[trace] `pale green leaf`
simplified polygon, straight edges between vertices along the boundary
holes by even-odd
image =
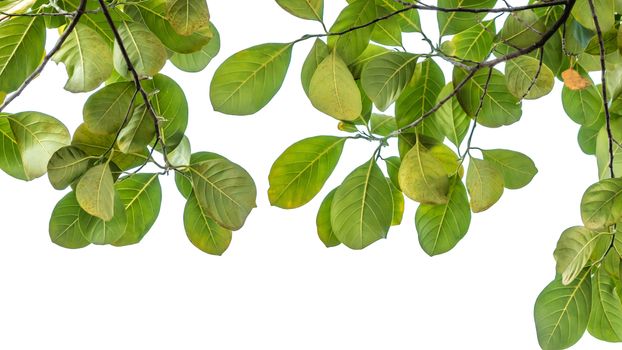
[[[614,179],[604,179],[588,187],[583,196],[581,202],[581,214],[584,225],[590,229],[596,230],[608,227],[618,222],[622,219],[622,179],[616,178]]]
[[[599,240],[603,235],[603,233],[599,233],[580,226],[576,226],[565,230],[559,238],[554,254],[556,262],[556,272],[562,276],[562,283],[566,285],[570,284],[581,272],[586,266]]]
[[[88,98],[83,109],[83,117],[85,122],[88,126],[88,129],[97,134],[115,134],[122,126],[126,117],[131,111],[130,109],[134,95],[135,87],[134,83],[128,82],[118,82],[106,86],[97,91]]]
[[[336,189],[334,189],[330,192],[329,192],[322,202],[319,208],[316,218],[316,222],[317,232],[318,236],[322,242],[326,247],[332,247],[340,245],[341,243],[337,238],[334,233],[331,222],[331,209],[334,196]]]
[[[518,189],[523,187],[530,183],[538,171],[533,161],[525,154],[515,151],[500,149],[493,149],[491,150],[482,150],[483,157],[498,169],[502,173],[504,186],[509,189]]]
[[[391,52],[384,55],[379,56],[369,61],[365,66],[361,75],[361,80],[362,86],[365,92],[374,103],[379,110],[384,111],[397,100],[400,95],[409,83],[415,71],[418,55],[414,55],[409,53],[395,52]]]
[[[553,89],[555,76],[551,70],[544,64],[540,65],[539,60],[528,56],[521,56],[506,62],[505,71],[508,89],[516,98],[537,99],[550,93]]]
[[[213,255],[221,255],[226,251],[230,244],[232,237],[232,231],[222,227],[214,221],[199,203],[193,194],[187,201],[184,211],[184,225],[187,236],[192,244],[203,252]]]
[[[468,115],[466,114],[455,96],[452,96],[450,100],[443,104],[435,113],[433,117],[436,124],[448,140],[458,147],[460,146],[468,131],[471,121]],[[450,82],[442,89],[438,96],[437,103],[451,94],[454,90],[453,83]]]
[[[328,43],[330,48],[343,59],[346,64],[352,63],[365,49],[368,45],[373,31],[374,25],[367,25],[357,30],[353,30],[343,35],[336,35],[328,37]],[[375,0],[356,0],[343,9],[328,32],[337,33],[350,30],[351,28],[361,26],[369,23],[377,18],[377,10]]]
[[[448,200],[447,194],[449,189],[449,181],[448,174],[442,162],[436,158],[419,142],[405,155],[402,160],[399,172],[399,181],[400,187],[406,196],[415,201],[427,204],[445,204]]]
[[[114,206],[114,216],[108,221],[89,214],[85,210],[80,210],[78,221],[80,229],[85,239],[91,243],[98,245],[111,244],[120,239],[125,233],[127,225],[127,216],[123,204],[117,195],[115,195],[113,204]]]
[[[74,146],[66,146],[56,151],[50,160],[47,166],[48,177],[50,182],[55,189],[60,190],[64,189],[71,185],[87,171],[94,157],[88,155],[80,149]]]
[[[484,17],[486,13],[450,12],[437,11],[437,17],[440,36],[456,34],[465,30],[472,26],[476,23],[481,21]],[[492,8],[496,4],[497,0],[438,0],[438,7],[449,8]]]
[[[113,178],[110,168],[107,164],[100,164],[88,170],[81,178],[76,188],[76,196],[81,208],[89,214],[100,218],[105,221],[111,220],[114,215],[114,204],[115,194]]]
[[[311,20],[322,21],[323,16],[324,0],[276,0],[276,3],[289,13],[299,18]]]
[[[601,340],[611,342],[622,342],[622,303],[619,294],[620,282],[615,280],[601,267],[598,272],[594,274],[592,282],[592,306],[588,326],[588,330],[591,335]]]
[[[52,212],[49,224],[49,234],[52,242],[62,247],[72,249],[77,249],[85,247],[91,244],[83,236],[78,223],[78,218],[81,211],[74,192],[69,192],[56,205]]]
[[[154,76],[163,68],[167,58],[166,49],[159,39],[144,25],[140,23],[123,21],[117,28],[121,38],[122,42],[126,49],[130,61],[139,77],[143,78]],[[119,43],[115,42],[113,56],[114,66],[118,73],[125,77],[130,77],[127,63],[120,50]]]
[[[44,21],[42,17],[18,17],[0,22],[0,91],[7,92],[12,92],[18,89],[23,82],[31,75],[38,66],[44,54],[44,48],[46,37],[46,33]]]
[[[488,209],[492,206],[499,200],[503,193],[504,187],[503,175],[491,162],[471,157],[467,172],[466,184],[470,198],[470,204],[471,208],[474,213],[482,212]]]
[[[330,54],[328,46],[321,39],[316,39],[313,46],[306,59],[301,70],[301,80],[302,86],[307,96],[309,96],[309,87],[311,83],[312,78],[317,68],[324,59]]]
[[[206,0],[166,0],[167,10],[167,18],[174,29],[181,35],[189,35],[193,33],[197,30],[208,25],[209,23],[210,16]]]

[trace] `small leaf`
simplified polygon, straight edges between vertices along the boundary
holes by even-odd
[[[237,115],[245,115],[254,114],[265,106],[271,100],[281,87],[285,78],[291,58],[292,43],[285,44],[264,44],[252,47],[237,53],[230,57],[216,70],[210,86],[210,99],[215,110],[223,113]]]
[[[191,195],[187,202],[184,211],[184,225],[187,236],[192,244],[203,252],[213,255],[221,255],[226,251],[230,244],[232,238],[232,234],[231,230],[226,229],[220,226],[212,219],[202,207],[194,195]]]
[[[336,189],[334,189],[325,197],[320,206],[316,217],[316,221],[317,233],[320,239],[325,246],[329,248],[340,245],[341,243],[336,237],[332,228],[331,219],[330,213],[333,200]]]
[[[49,225],[49,232],[52,242],[62,247],[72,249],[77,249],[85,247],[90,244],[83,236],[78,223],[78,217],[81,210],[74,192],[70,192],[62,198],[53,209]]]
[[[47,169],[50,182],[55,189],[60,190],[67,188],[83,175],[88,169],[94,157],[89,156],[80,149],[74,146],[67,146],[56,151],[50,160]]]
[[[386,137],[392,134],[397,131],[397,123],[394,117],[373,113],[370,119],[370,129],[372,133],[378,135]]]
[[[474,213],[483,212],[495,204],[499,200],[503,193],[504,186],[503,175],[492,163],[485,160],[481,160],[476,158],[470,158],[469,166],[467,172],[466,184],[470,198],[470,206]]]
[[[276,0],[276,3],[289,13],[297,17],[304,19],[320,21],[321,23],[323,15],[324,0]]]
[[[477,62],[485,60],[491,53],[493,44],[495,29],[494,21],[488,21],[475,24],[475,25],[455,35],[451,40],[453,52],[445,52],[448,54],[470,61]]]
[[[330,136],[318,136],[299,141],[288,148],[274,163],[270,171],[269,179],[270,185],[268,193],[271,204],[282,208],[294,208],[299,207],[307,203],[317,195],[336,166],[341,155],[346,138]]]
[[[535,304],[534,315],[539,344],[543,350],[565,349],[577,343],[585,332],[588,323],[592,300],[591,301],[592,290],[590,274],[590,269],[585,269],[570,285],[563,285],[559,276],[540,292]]]
[[[501,149],[495,149],[491,150],[482,150],[484,160],[488,161],[502,173],[504,186],[509,189],[518,189],[523,187],[530,183],[538,171],[533,161],[526,155],[522,153],[514,151]]]
[[[339,120],[353,121],[361,115],[362,109],[362,102],[359,90],[353,77],[343,60],[336,53],[332,53],[324,59],[317,68],[311,80],[309,88],[309,97],[314,107],[322,112]]]
[[[390,186],[373,158],[351,172],[336,190],[331,207],[331,225],[334,233],[338,240],[351,249],[362,249],[380,239],[385,239],[392,221],[393,203]]]
[[[114,213],[114,204],[115,194],[113,178],[108,164],[100,164],[88,170],[82,177],[78,183],[76,190],[76,196],[79,203],[83,210],[92,215],[107,221],[112,220]]]

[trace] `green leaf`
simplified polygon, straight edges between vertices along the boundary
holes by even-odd
[[[336,35],[328,37],[328,43],[330,48],[343,59],[346,64],[352,63],[358,56],[362,54],[369,43],[373,31],[374,25],[368,25],[357,30],[353,30],[343,35]],[[377,10],[375,0],[356,0],[349,4],[338,16],[334,24],[328,32],[334,33],[338,33],[349,30],[354,27],[365,25],[376,19],[377,15]]]
[[[470,199],[470,204],[471,208],[474,213],[482,212],[488,209],[492,206],[499,200],[503,193],[504,187],[503,175],[491,162],[471,157],[467,173],[466,183]]]
[[[324,0],[276,0],[276,3],[289,13],[295,16],[303,19],[314,20],[321,22],[323,17]]]
[[[193,191],[191,179],[191,174],[188,169],[184,171],[176,172],[175,177],[176,186],[178,190],[184,198],[189,199]],[[215,153],[207,152],[198,152],[190,155],[187,166],[199,164],[209,160],[220,159],[223,157]]]
[[[577,276],[581,273],[588,262],[596,246],[598,241],[604,234],[593,231],[581,226],[576,226],[565,230],[560,237],[554,252],[554,256],[557,263],[556,268],[557,273],[562,275],[562,284],[567,285],[573,282]]]
[[[127,82],[119,82],[105,86],[90,96],[85,103],[83,110],[83,117],[88,129],[97,134],[115,134],[122,126],[127,115],[130,115],[130,109],[135,90],[135,83]]]
[[[167,58],[166,49],[159,39],[144,25],[140,23],[123,21],[117,29],[128,54],[130,61],[139,77],[143,78],[154,76],[163,68]],[[128,69],[127,63],[120,50],[119,43],[115,42],[113,56],[114,66],[118,73],[125,77],[130,77],[130,73]]]
[[[199,51],[209,43],[213,35],[211,26],[206,26],[189,35],[180,35],[172,26],[166,16],[166,0],[145,0],[124,5],[124,11],[135,20],[145,24],[160,40],[169,49],[177,53],[191,53]]]
[[[107,42],[97,32],[86,25],[82,24],[78,24],[68,37],[58,52],[53,56],[53,60],[57,63],[61,62],[65,64],[69,79],[65,85],[65,89],[71,92],[87,92],[96,88],[110,77],[113,70],[112,57],[112,52]]]
[[[151,97],[151,103],[160,119],[161,135],[167,147],[171,148],[175,148],[182,140],[188,124],[188,105],[186,97],[182,88],[171,78],[163,74],[157,74],[150,80],[143,83],[148,92],[155,94]]]
[[[127,217],[127,224],[125,232],[123,236],[113,242],[114,246],[124,246],[139,243],[148,232],[155,222],[159,214],[162,197],[162,192],[158,176],[158,174],[141,173],[131,175],[122,179],[114,185],[120,200],[123,204]]]
[[[320,205],[316,219],[317,234],[322,242],[327,248],[332,247],[340,245],[342,243],[336,237],[332,228],[331,219],[331,209],[334,196],[337,189],[333,189],[324,199]]]
[[[114,213],[114,200],[115,196],[114,183],[110,167],[106,164],[100,164],[90,169],[83,175],[78,183],[76,190],[76,196],[79,203],[83,210],[92,215],[107,221],[112,220]]]
[[[18,17],[0,22],[0,91],[8,93],[17,90],[22,84],[35,70],[38,66],[44,54],[44,48],[46,36],[45,26],[43,18],[39,17]]]
[[[490,55],[493,44],[495,29],[494,21],[488,21],[486,22],[478,23],[471,27],[455,35],[451,40],[453,51],[446,54],[462,58],[464,60],[477,62],[485,60]]]
[[[50,182],[55,189],[62,190],[68,187],[83,175],[88,169],[94,157],[88,155],[80,149],[74,146],[66,146],[56,151],[50,160],[47,167],[48,177]]]
[[[10,125],[7,115],[0,114],[0,168],[5,172],[11,176],[18,179],[27,181],[28,179],[25,173],[21,158],[20,150]]]
[[[372,133],[378,135],[386,137],[397,131],[397,123],[395,118],[390,116],[373,113],[370,119],[370,129]]]
[[[428,255],[432,256],[442,254],[454,248],[457,244],[467,233],[471,219],[471,213],[469,207],[469,203],[465,187],[458,177],[454,177],[451,182],[446,203],[434,205],[426,204],[421,204],[418,208],[415,215],[415,224],[421,247]]]
[[[579,145],[581,149],[585,154],[592,155],[596,155],[597,138],[599,134],[600,128],[590,128],[592,127],[581,126],[578,133],[577,140]]]
[[[175,52],[170,58],[171,63],[181,70],[187,72],[199,72],[206,68],[207,66],[220,51],[220,38],[219,33],[214,25],[210,23],[210,31],[214,34],[210,41],[199,50],[191,53],[181,53]]]
[[[98,1],[87,1],[86,7],[87,11],[92,11],[95,13],[84,13],[80,19],[80,23],[88,26],[93,29],[104,38],[111,48],[115,39],[114,34],[108,23],[106,18],[100,9]],[[57,4],[63,9],[68,12],[75,12],[80,4],[80,0],[57,0]],[[112,18],[115,23],[129,19],[127,15],[118,8],[109,8],[109,12]]]
[[[135,108],[127,123],[119,132],[117,143],[119,150],[124,153],[134,152],[138,152],[148,146],[155,136],[155,127],[153,117],[144,103]]]
[[[400,12],[397,16],[399,20],[399,23],[403,32],[421,32],[421,27],[419,15],[416,9],[411,9],[409,10]],[[406,7],[400,3],[393,0],[377,0],[376,4],[388,10],[393,13],[404,9]]]
[[[615,4],[614,0],[593,0],[596,14],[598,18],[599,26],[602,32],[606,32],[613,28],[615,21],[614,17],[615,9]],[[572,15],[582,26],[594,32],[595,30],[595,26],[591,9],[588,0],[577,0],[572,9]]]
[[[440,67],[431,59],[426,59],[425,61],[418,63],[415,73],[407,87],[400,96],[395,105],[395,111],[398,127],[402,128],[417,120],[430,111],[435,106],[438,96],[445,84],[444,75]],[[418,133],[435,138],[440,141],[444,137],[433,119],[429,118],[420,123],[417,129]]]
[[[399,172],[399,181],[400,187],[406,196],[415,201],[427,204],[445,204],[448,200],[447,194],[449,189],[449,181],[448,174],[442,162],[436,158],[419,142],[403,157]]]
[[[363,108],[360,92],[352,75],[344,62],[335,52],[328,56],[320,63],[312,77],[309,88],[309,97],[314,107],[322,112],[339,120],[353,121],[360,116]]]
[[[256,207],[256,188],[253,180],[243,168],[223,157],[219,157],[196,164],[192,164],[190,168],[192,179],[192,187],[200,205],[206,213],[220,225],[225,228],[236,230],[241,228],[252,209]]]
[[[418,55],[400,52],[390,52],[370,60],[365,66],[362,72],[361,77],[362,86],[365,92],[374,103],[379,110],[384,111],[397,100],[400,95],[409,83],[415,71]]]
[[[309,89],[313,75],[322,61],[330,54],[328,47],[322,40],[316,39],[312,48],[304,62],[301,72],[301,80],[302,86],[307,96],[309,96]]]
[[[465,112],[471,116],[475,116],[483,95],[483,102],[482,107],[477,118],[477,122],[484,126],[493,128],[512,124],[516,122],[520,119],[522,113],[520,101],[509,92],[504,75],[494,68],[488,84],[488,89],[485,88],[489,73],[487,69],[479,70],[471,79],[469,79],[457,93],[457,98]],[[455,87],[468,76],[465,70],[455,67],[453,73],[453,81]]]
[[[450,100],[443,104],[435,113],[433,117],[435,123],[443,134],[457,147],[459,147],[467,134],[471,120],[461,107],[460,104],[454,95]],[[450,82],[442,89],[438,96],[437,103],[451,94],[454,90],[453,83]]]
[[[592,290],[590,274],[590,269],[585,269],[570,285],[563,285],[559,276],[540,292],[535,304],[534,315],[538,339],[540,345],[543,350],[550,350],[565,349],[578,342],[586,330],[591,309],[591,298]]]
[[[346,138],[331,136],[316,136],[299,141],[288,148],[283,153],[273,164],[268,178],[270,185],[268,193],[271,204],[282,208],[290,209],[299,207],[307,203],[317,195],[335,168],[341,155]]]
[[[188,138],[184,136],[184,137],[178,146],[168,152],[167,156],[170,164],[175,167],[185,167],[190,165],[191,151],[191,145]]]
[[[338,240],[351,249],[362,249],[376,241],[386,237],[392,221],[393,203],[390,186],[373,158],[349,174],[335,192],[331,207],[331,226]]]
[[[53,210],[49,224],[49,234],[52,242],[62,247],[72,249],[77,249],[85,247],[90,244],[83,236],[78,223],[78,218],[80,211],[80,207],[78,203],[74,192],[68,192],[57,204]]]
[[[610,170],[609,166],[610,162],[609,141],[607,129],[606,125],[602,125],[596,135],[595,150],[600,179],[609,178],[610,176]],[[613,168],[616,175],[622,173],[622,148],[615,142],[613,142]],[[611,128],[613,140],[618,140],[622,135],[622,119],[617,118],[611,121]]]
[[[387,182],[388,182],[391,188],[392,197],[393,201],[393,212],[391,226],[396,226],[401,224],[403,218],[405,202],[403,193],[391,182],[390,178],[387,178]]]
[[[232,231],[219,226],[202,207],[193,194],[187,201],[184,211],[184,225],[187,236],[192,244],[203,252],[213,255],[221,255],[226,251],[230,244],[232,237]]]
[[[348,68],[352,74],[355,79],[360,79],[363,69],[368,62],[380,56],[390,52],[386,47],[378,46],[373,44],[369,44],[362,54],[349,64]]]
[[[387,172],[391,181],[391,182],[395,187],[401,191],[399,183],[399,169],[401,165],[401,161],[400,157],[394,156],[392,156],[384,159],[386,164]]]
[[[585,126],[589,126],[593,124],[597,121],[598,117],[602,110],[602,98],[599,90],[596,86],[592,85],[584,89],[578,90],[572,90],[564,86],[562,90],[562,103],[565,113],[575,122]]]
[[[371,36],[371,40],[383,45],[402,47],[402,29],[400,25],[400,18],[397,16],[393,16],[381,21],[375,23]],[[377,5],[377,17],[389,16],[391,12],[385,8]]]
[[[604,46],[605,54],[607,55],[612,53],[618,51],[618,32],[615,28],[607,32],[602,33],[602,38]],[[590,41],[585,49],[585,52],[591,55],[600,56],[600,43],[598,35],[594,35]]]
[[[532,10],[526,10],[524,11],[512,12],[507,18],[499,34],[499,38],[505,43],[515,48],[527,48],[533,45],[539,41],[547,30],[543,20]]]
[[[616,178],[614,179],[604,179],[588,187],[582,198],[581,205],[581,214],[584,225],[590,229],[596,230],[609,227],[622,219],[622,191],[622,179]]]
[[[189,35],[193,33],[197,30],[208,25],[209,23],[210,16],[207,4],[205,0],[166,0],[167,10],[167,17],[172,27],[181,35]]]
[[[292,43],[285,44],[264,44],[252,47],[237,53],[230,57],[216,70],[210,86],[210,99],[215,110],[223,113],[237,115],[245,115],[254,114],[265,106],[271,100],[281,87],[285,78],[291,58]]]
[[[588,330],[591,335],[601,340],[611,342],[622,342],[622,303],[618,294],[620,283],[616,281],[601,267],[598,272],[594,274],[592,282],[592,306],[588,326]]]
[[[125,233],[127,225],[127,216],[123,204],[117,195],[115,195],[113,204],[114,206],[114,215],[108,222],[99,218],[91,215],[82,209],[79,214],[78,223],[81,231],[85,239],[91,243],[98,245],[111,244],[120,239]]]
[[[509,189],[519,189],[529,184],[538,171],[533,161],[525,154],[515,151],[500,149],[495,149],[491,150],[482,150],[484,160],[488,161],[500,171],[503,176],[503,182],[505,187]]]
[[[452,12],[447,12],[437,11],[437,17],[439,28],[439,32],[441,36],[456,34],[465,30],[484,19],[485,13]],[[438,7],[449,8],[492,8],[496,4],[496,0],[473,0],[469,1],[465,0],[438,0]]]
[[[37,112],[22,112],[7,117],[21,156],[25,177],[30,180],[43,176],[46,172],[48,163],[53,154],[62,147],[70,144],[70,137],[67,128],[58,120],[48,115]]]
[[[506,62],[505,71],[508,89],[516,98],[537,99],[550,93],[553,89],[555,76],[551,70],[544,64],[540,65],[539,60],[528,56],[521,56]]]

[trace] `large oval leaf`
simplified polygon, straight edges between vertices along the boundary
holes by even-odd
[[[534,315],[539,344],[543,350],[552,350],[565,349],[578,342],[586,330],[591,309],[591,284],[590,269],[585,269],[571,284],[567,285],[562,284],[560,276],[551,282],[541,293],[538,297],[535,304]]]
[[[184,225],[187,236],[192,244],[203,252],[214,255],[222,255],[228,248],[232,238],[232,231],[219,226],[209,215],[199,203],[193,194],[187,202],[184,211]]]
[[[78,221],[82,233],[85,239],[91,243],[99,245],[110,244],[114,243],[124,235],[127,225],[127,218],[123,203],[121,201],[118,196],[115,196],[114,203],[114,215],[109,221],[105,221],[100,218],[93,216],[82,210],[80,211]]]
[[[117,29],[120,35],[122,42],[125,47],[131,63],[139,77],[150,77],[155,75],[163,68],[167,58],[166,49],[159,39],[144,25],[140,23],[123,21]],[[114,60],[114,66],[118,73],[126,77],[130,76],[127,63],[120,50],[119,43],[115,42],[113,54]]]
[[[528,56],[521,56],[506,62],[505,69],[506,78],[509,90],[516,98],[535,99],[545,96],[553,90],[555,76],[551,70],[544,64],[540,65],[539,60]]]
[[[167,17],[172,27],[181,35],[189,35],[193,33],[197,30],[208,25],[209,23],[210,16],[206,0],[166,0],[167,10]]]
[[[482,150],[484,160],[488,161],[498,169],[502,173],[504,186],[509,189],[518,189],[523,187],[530,183],[538,171],[533,161],[526,155],[516,151],[500,149],[495,149],[491,150]]]
[[[351,249],[362,249],[376,241],[386,237],[392,221],[393,201],[389,184],[373,158],[351,172],[335,192],[331,207],[331,226],[338,240]]]
[[[561,235],[554,253],[557,273],[561,274],[562,278],[562,283],[566,285],[570,284],[581,272],[584,268],[589,260],[599,240],[603,234],[588,229],[584,227],[576,226],[564,231]]]
[[[0,22],[0,91],[7,92],[11,92],[17,90],[30,74],[32,74],[39,64],[44,54],[44,48],[46,36],[45,24],[43,17],[18,17]]]
[[[399,172],[399,183],[400,187],[406,196],[415,201],[427,204],[442,204],[447,203],[448,199],[447,194],[449,187],[449,181],[448,174],[442,162],[436,158],[419,142],[405,155],[402,160]]]
[[[120,180],[115,185],[118,196],[125,209],[127,220],[127,226],[124,235],[112,243],[116,246],[124,246],[138,243],[146,235],[153,225],[159,215],[162,197],[162,192],[158,176],[158,174],[141,173],[128,176]]]
[[[324,59],[330,54],[328,46],[320,39],[316,39],[316,40],[305,61],[301,70],[301,80],[302,86],[307,96],[309,96],[309,89],[312,78],[317,68]]]
[[[608,227],[618,222],[622,219],[622,179],[617,178],[613,179],[606,179],[592,185],[587,189],[582,198],[581,205],[581,214],[584,225],[590,229],[596,230]]]
[[[171,78],[163,74],[158,74],[151,79],[142,83],[145,89],[154,94],[151,98],[151,102],[160,120],[159,124],[161,128],[161,135],[167,147],[171,148],[175,148],[182,140],[188,124],[188,105],[186,97],[182,88]]]
[[[328,44],[334,52],[340,56],[347,65],[353,62],[365,49],[368,45],[373,31],[374,25],[368,25],[359,29],[351,31],[345,34],[338,36],[335,35],[328,38]],[[377,15],[376,0],[357,0],[352,2],[342,10],[334,24],[330,29],[330,33],[337,33],[348,30],[354,27],[360,26],[367,24],[376,19]]]
[[[135,90],[135,83],[127,82],[119,82],[107,85],[90,96],[85,103],[83,110],[83,117],[85,122],[88,126],[88,129],[95,133],[102,134],[114,134],[120,129],[124,122],[125,118],[129,115]]]
[[[361,114],[363,108],[361,96],[357,85],[352,75],[344,62],[336,53],[332,53],[323,60],[318,66],[310,82],[309,89],[309,97],[314,107],[322,112],[339,120],[353,121],[357,119]]]
[[[241,228],[252,209],[256,207],[256,188],[253,180],[243,168],[223,157],[217,157],[192,165],[190,169],[194,192],[200,205],[206,213],[220,225],[231,230],[237,230]]]
[[[467,233],[471,219],[471,215],[469,204],[465,187],[458,177],[454,177],[447,196],[447,203],[435,205],[421,204],[418,208],[415,215],[415,224],[418,234],[420,244],[422,248],[428,255],[432,256],[442,254],[454,248],[457,244]]]
[[[470,204],[471,208],[474,213],[482,212],[488,209],[496,203],[502,196],[504,189],[503,175],[491,162],[475,158],[470,158],[467,174],[466,183],[470,199]]]
[[[110,76],[113,70],[112,57],[112,52],[108,43],[97,32],[86,25],[82,24],[78,24],[71,33],[60,49],[53,58],[56,63],[64,62],[69,78],[65,85],[65,89],[71,92],[85,92],[90,91],[96,88]]]
[[[620,282],[615,280],[601,267],[598,272],[594,274],[592,282],[592,306],[588,326],[588,330],[591,335],[601,340],[611,342],[622,342],[622,303],[619,294]]]
[[[46,173],[49,160],[58,149],[70,143],[70,137],[67,128],[58,120],[48,115],[37,112],[21,112],[8,117],[9,123],[19,150],[26,178],[30,180],[40,177]]]
[[[288,148],[275,162],[270,170],[269,179],[270,186],[268,193],[271,204],[282,208],[296,208],[308,203],[319,192],[339,161],[346,138],[331,136],[317,136],[299,141]]]
[[[493,44],[495,29],[494,21],[485,21],[487,22],[478,23],[471,27],[455,35],[451,40],[449,46],[452,50],[449,52],[445,52],[445,54],[458,57],[464,60],[479,62],[485,60],[491,53]]]
[[[292,43],[284,44],[264,44],[252,47],[237,53],[230,57],[216,70],[210,86],[210,99],[215,110],[223,113],[237,115],[245,115],[254,114],[265,106],[271,100],[281,87],[285,78],[291,58]]]
[[[602,102],[602,98],[599,90],[595,85],[591,85],[583,89],[577,90],[572,90],[565,86],[562,88],[562,103],[565,113],[575,122],[585,126],[589,126],[595,123],[598,119],[603,107]]]
[[[78,223],[79,214],[81,210],[74,192],[70,192],[59,201],[53,210],[49,224],[49,234],[52,242],[64,248],[77,249],[85,247],[91,244],[83,236]]]
[[[76,188],[76,196],[79,203],[83,210],[89,214],[98,217],[105,221],[112,220],[114,213],[114,206],[115,194],[113,178],[110,168],[107,164],[100,164],[88,170],[80,180]]]
[[[96,157],[90,156],[75,146],[67,146],[56,151],[50,160],[47,167],[49,181],[55,189],[60,190],[67,188],[83,175],[88,169],[91,163]]]
[[[396,52],[392,52],[375,58],[366,64],[362,72],[361,79],[362,86],[365,92],[374,103],[379,110],[385,111],[399,96],[410,81],[415,71],[418,56],[408,53]]]
[[[573,17],[584,27],[593,31],[595,31],[595,25],[589,1],[593,1],[594,6],[597,18],[598,18],[599,26],[602,32],[607,32],[615,25],[615,19],[614,15],[615,11],[615,0],[577,0],[575,5],[573,6],[572,13]]]

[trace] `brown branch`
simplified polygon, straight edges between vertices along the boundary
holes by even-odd
[[[611,117],[608,104],[606,75],[605,48],[603,37],[598,17],[595,10],[593,0],[588,0],[593,19],[594,24],[596,31],[599,44],[600,53],[601,76],[602,94],[603,104],[606,120],[606,126],[608,137],[609,167],[611,178],[615,178],[614,167],[613,135],[611,125]]]
[[[136,89],[142,97],[145,105],[152,117],[154,122],[155,132],[155,142],[153,146],[154,150],[160,142],[162,149],[162,153],[166,166],[168,166],[168,162],[165,142],[162,137],[158,116],[153,106],[150,101],[148,93],[143,87],[141,83],[141,80],[131,60],[120,35],[117,29],[104,0],[98,0],[100,4],[100,7],[115,38],[128,69],[132,76]]]
[[[86,4],[87,0],[81,0],[81,1],[76,11],[76,14],[61,35],[53,47],[44,57],[40,65],[35,70],[22,84],[14,93],[7,97],[0,107],[0,113],[26,89],[29,84],[41,73],[47,64],[55,54],[62,46],[68,37],[76,27],[86,8]]]

